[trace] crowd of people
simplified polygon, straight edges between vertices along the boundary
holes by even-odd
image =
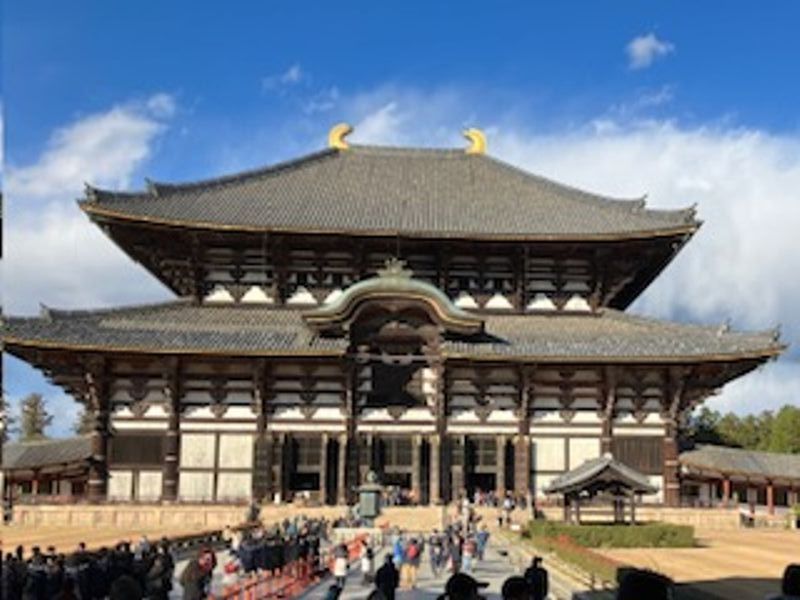
[[[80,543],[72,554],[57,553],[51,546],[44,551],[38,546],[31,548],[30,556],[26,557],[23,546],[17,547],[15,552],[6,554],[2,569],[2,597],[8,600],[97,600],[108,598],[151,598],[155,600],[167,599],[172,588],[175,560],[169,541],[165,539],[153,544],[145,536],[137,544],[121,542],[113,548],[102,548],[95,552],[89,552],[84,544]]]

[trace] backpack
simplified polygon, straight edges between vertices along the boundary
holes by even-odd
[[[417,558],[419,554],[419,547],[415,544],[410,544],[407,550],[407,555],[408,559],[413,560]]]

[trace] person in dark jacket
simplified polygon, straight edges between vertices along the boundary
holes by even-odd
[[[524,578],[530,586],[533,600],[543,600],[547,597],[549,589],[549,579],[547,570],[542,565],[542,557],[535,556],[530,567],[524,572]]]
[[[375,586],[383,595],[388,600],[394,600],[396,590],[399,584],[399,573],[393,562],[393,558],[391,554],[387,554],[384,563],[378,570],[375,575]]]
[[[47,567],[46,560],[39,547],[35,546],[32,550],[32,556],[28,564],[28,571],[23,593],[23,600],[47,600]]]
[[[145,590],[150,600],[167,600],[169,596],[169,591],[167,588],[169,571],[167,560],[163,554],[159,554],[155,558],[145,577]]]
[[[180,577],[180,582],[183,588],[183,600],[203,600],[203,594],[205,574],[203,564],[200,563],[203,559],[203,555],[201,554],[187,563]]]

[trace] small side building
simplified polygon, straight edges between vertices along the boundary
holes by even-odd
[[[55,496],[80,497],[85,495],[92,456],[91,441],[90,436],[78,436],[72,438],[23,442],[9,442],[5,444],[2,457],[2,467],[5,486],[3,492],[5,500],[16,501],[23,498],[36,500],[38,496],[45,496],[50,499]]]
[[[769,514],[774,514],[776,507],[792,506],[800,502],[800,455],[772,453],[709,445],[698,445],[695,449],[681,453],[679,457],[683,503],[696,506],[729,506],[742,503],[765,507]]]

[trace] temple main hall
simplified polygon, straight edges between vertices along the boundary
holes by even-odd
[[[249,172],[190,183],[149,182],[140,193],[87,188],[79,207],[111,240],[175,294],[173,302],[74,312],[45,307],[37,318],[7,318],[3,349],[35,366],[93,412],[95,429],[84,443],[90,453],[85,493],[90,501],[289,501],[299,494],[326,504],[350,502],[369,469],[385,484],[407,490],[416,503],[439,504],[479,490],[541,498],[550,481],[587,461],[607,454],[644,475],[658,492],[650,500],[672,506],[680,504],[679,438],[689,412],[725,384],[777,356],[784,347],[775,331],[741,333],[724,325],[698,326],[635,315],[625,311],[669,264],[700,227],[694,211],[650,209],[642,199],[611,199],[542,178],[488,156],[483,133],[468,129],[466,148],[445,149],[362,146],[348,143],[349,126],[333,127],[325,150]]]

